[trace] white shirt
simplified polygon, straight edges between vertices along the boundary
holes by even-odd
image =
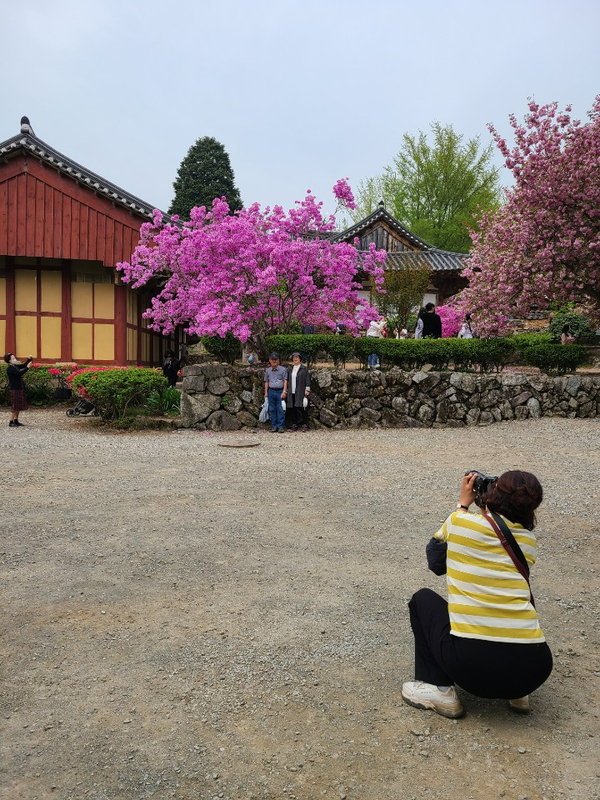
[[[294,365],[292,369],[291,380],[291,394],[294,395],[296,391],[296,385],[297,375],[301,365]]]

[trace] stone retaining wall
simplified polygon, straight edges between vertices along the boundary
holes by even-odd
[[[504,420],[538,418],[542,416],[591,417],[600,416],[600,376],[571,375],[558,377],[507,372],[496,374],[421,371],[409,372],[393,369],[387,372],[373,371],[347,371],[343,369],[311,370],[311,395],[309,413],[311,427],[343,428],[348,427],[427,427],[487,425]],[[264,396],[263,368],[235,368],[226,364],[210,363],[184,367],[181,406],[182,426],[214,430],[236,430],[260,426],[258,419]]]

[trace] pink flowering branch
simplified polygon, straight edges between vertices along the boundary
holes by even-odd
[[[356,280],[359,270],[371,275],[376,285],[381,287],[386,253],[372,246],[368,253],[360,253],[352,244],[331,242],[330,234],[335,230],[335,217],[323,217],[321,204],[310,192],[287,213],[279,206],[262,210],[257,203],[231,216],[225,199],[215,199],[211,210],[192,208],[190,222],[183,224],[164,223],[158,211],[152,222],[142,226],[139,244],[130,261],[116,265],[123,273],[123,280],[137,288],[158,277],[164,284],[144,314],[151,328],[168,334],[179,324],[192,334],[225,336],[229,331],[243,342],[249,341],[262,353],[265,336],[274,333],[287,333],[301,324],[327,325],[333,330],[337,322],[346,325],[348,332],[356,334],[377,311],[361,302],[359,295],[362,285]],[[353,202],[350,186],[339,180],[336,186],[338,200]]]
[[[586,124],[571,119],[569,106],[561,113],[556,103],[540,106],[531,100],[523,125],[513,116],[509,117],[515,140],[511,148],[493,126],[489,126],[498,147],[515,179],[514,188],[507,192],[505,204],[494,215],[481,218],[479,232],[472,233],[473,245],[468,269],[462,274],[469,278],[469,286],[452,303],[460,312],[471,311],[477,316],[477,329],[483,336],[504,332],[509,318],[524,317],[533,305],[546,310],[552,302],[575,303],[595,321],[600,320],[600,96],[597,96]]]

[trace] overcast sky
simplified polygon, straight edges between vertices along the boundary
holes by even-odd
[[[3,78],[0,93],[0,142],[18,133],[21,115],[28,115],[36,135],[56,149],[147,202],[166,211],[173,197],[172,185],[181,160],[198,137],[215,136],[227,149],[244,204],[292,206],[310,188],[333,211],[331,189],[337,178],[349,176],[351,185],[380,172],[400,149],[403,134],[427,131],[432,120],[447,124],[466,137],[479,136],[483,146],[491,140],[485,124],[492,121],[503,134],[509,135],[508,114],[524,117],[528,96],[539,102],[571,103],[577,116],[584,118],[600,88],[600,0],[505,0],[500,4],[475,0],[363,0],[301,0],[180,0],[170,3],[160,0],[0,0],[0,62]]]

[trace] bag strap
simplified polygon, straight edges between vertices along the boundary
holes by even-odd
[[[529,574],[530,570],[525,557],[521,549],[509,528],[501,517],[493,512],[489,512],[490,516],[482,511],[482,515],[490,524],[518,571],[527,582],[530,592],[531,602],[535,609],[535,603],[529,578]]]

